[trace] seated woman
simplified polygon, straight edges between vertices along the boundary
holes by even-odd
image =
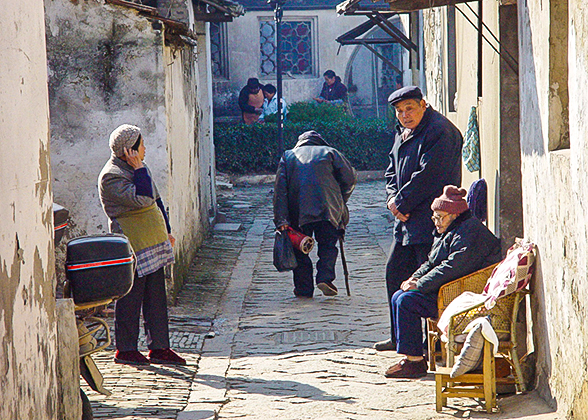
[[[394,294],[391,300],[393,311],[393,325],[395,332],[397,353],[406,357],[387,370],[385,376],[391,378],[419,378],[427,374],[427,365],[423,355],[423,335],[420,318],[438,317],[437,297],[440,287],[449,282],[493,264],[501,260],[500,240],[493,235],[481,221],[473,217],[464,198],[467,193],[464,189],[449,185],[444,188],[443,194],[434,200],[431,206],[436,230],[436,238],[426,262],[408,279],[401,284],[401,289]]]
[[[318,98],[313,98],[317,103],[339,104],[343,104],[347,97],[347,87],[341,82],[341,78],[332,70],[327,70],[324,74],[324,83],[320,94]]]

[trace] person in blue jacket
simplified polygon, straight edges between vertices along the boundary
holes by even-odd
[[[415,86],[408,86],[397,90],[391,94],[388,100],[394,108],[400,125],[397,125],[395,139],[390,155],[390,163],[385,175],[386,180],[387,206],[394,216],[393,240],[386,267],[387,304],[391,305],[391,299],[402,283],[426,260],[432,244],[434,226],[431,218],[432,212],[430,207],[433,200],[441,194],[445,185],[461,186],[461,152],[463,141],[460,131],[446,118],[425,102],[421,90]],[[374,348],[379,351],[396,350],[394,329],[392,323],[392,309],[390,305],[391,327],[390,338],[375,344]]]
[[[385,376],[391,378],[418,378],[427,375],[427,365],[423,355],[421,318],[438,317],[437,292],[444,284],[489,266],[501,260],[501,249],[500,242],[479,219],[473,216],[464,197],[466,193],[465,189],[449,185],[444,188],[443,194],[434,200],[431,206],[433,213],[432,219],[436,229],[436,238],[427,260],[401,284],[400,290],[396,291],[391,299],[393,326],[396,338],[395,349],[397,353],[406,357],[386,370]]]

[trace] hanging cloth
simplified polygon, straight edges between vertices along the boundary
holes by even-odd
[[[479,130],[477,116],[477,107],[472,106],[468,121],[468,125],[463,145],[462,153],[462,157],[465,165],[470,172],[479,171],[480,169],[480,153]]]
[[[484,177],[473,182],[469,189],[466,199],[469,208],[473,215],[481,221],[485,222],[487,218],[487,184]]]

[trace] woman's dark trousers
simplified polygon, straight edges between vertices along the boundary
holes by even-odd
[[[316,283],[327,282],[332,282],[335,278],[335,266],[338,254],[338,250],[336,244],[340,236],[339,232],[329,221],[323,221],[306,224],[300,228],[301,232],[308,236],[314,236],[316,240],[318,249],[318,260],[316,266],[317,270],[316,279]],[[313,265],[309,256],[295,249],[294,251],[299,266],[293,271],[295,289],[294,291],[295,295],[300,296],[312,297],[314,292],[313,275]]]
[[[167,307],[164,270],[161,268],[155,272],[143,277],[135,277],[133,286],[130,292],[116,302],[115,311],[115,329],[116,347],[120,352],[137,350],[137,345],[139,333],[139,319],[142,308],[147,345],[152,350],[169,348],[169,333]]]

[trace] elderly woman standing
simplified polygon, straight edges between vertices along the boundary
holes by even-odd
[[[406,357],[387,370],[384,376],[392,378],[418,378],[427,375],[427,367],[423,354],[421,318],[438,317],[437,299],[438,291],[442,285],[483,268],[487,267],[501,260],[500,240],[494,236],[480,220],[472,216],[465,199],[466,193],[465,189],[449,185],[444,187],[443,194],[434,200],[431,206],[436,232],[436,237],[426,262],[401,284],[401,289],[396,292],[391,299],[393,324],[395,331],[397,353]]]
[[[173,247],[175,240],[172,235],[167,214],[149,170],[143,161],[146,149],[139,127],[125,124],[118,127],[111,133],[109,143],[112,154],[100,174],[98,183],[101,203],[105,212],[109,219],[111,232],[124,234],[128,237],[137,257],[137,267],[133,286],[129,294],[117,301],[115,311],[116,363],[142,365],[153,363],[183,365],[187,362],[170,349],[164,267],[174,262]],[[142,309],[149,354],[148,359],[137,350],[139,330],[139,320]]]

